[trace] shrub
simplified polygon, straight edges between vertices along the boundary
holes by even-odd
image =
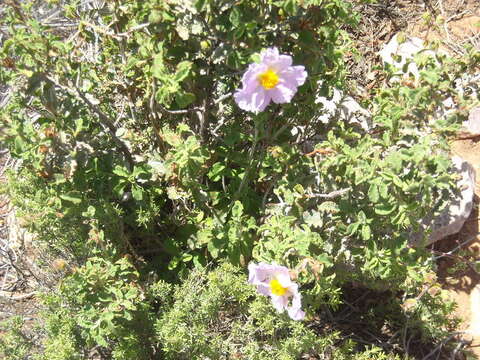
[[[272,313],[272,309],[265,297],[255,296],[251,286],[246,283],[244,275],[230,265],[223,265],[211,272],[193,271],[181,286],[175,289],[173,306],[160,316],[156,323],[157,334],[166,359],[223,359],[242,358],[256,360],[276,358],[281,359],[298,359],[307,355],[319,358],[352,359],[395,358],[393,354],[389,357],[379,349],[374,349],[357,353],[353,350],[353,343],[347,343],[335,347],[341,340],[339,333],[323,331],[319,334],[301,322],[290,320],[287,315],[281,316]]]

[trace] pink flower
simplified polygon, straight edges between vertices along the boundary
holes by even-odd
[[[264,110],[271,101],[278,104],[290,102],[297,90],[297,87],[303,85],[307,76],[304,66],[292,66],[292,57],[288,55],[280,55],[277,48],[269,48],[261,53],[261,62],[250,64],[242,79],[242,83],[243,87],[234,94],[234,98],[239,107],[244,110],[258,113]]]
[[[274,264],[259,263],[259,264],[250,263],[248,267],[249,271],[249,283],[257,286],[257,290],[261,295],[270,296],[273,305],[279,313],[287,310],[289,316],[294,320],[304,320],[305,314],[301,309],[301,296],[298,290],[298,285],[290,280],[288,268]],[[289,305],[289,298],[292,298],[290,307]]]

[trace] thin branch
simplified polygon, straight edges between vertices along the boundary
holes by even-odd
[[[26,299],[32,297],[38,293],[35,291],[33,291],[33,292],[16,296],[6,296],[2,294],[0,294],[0,299],[2,299],[8,301],[17,301]]]
[[[116,33],[107,27],[103,27],[98,25],[92,24],[88,22],[84,21],[83,20],[80,24],[84,25],[87,27],[91,28],[93,30],[105,35],[109,36],[118,40],[120,40],[125,37],[129,37],[131,33],[145,28],[149,26],[151,24],[149,23],[140,24],[131,28],[127,31],[122,33]]]
[[[132,171],[134,166],[134,162],[131,154],[126,144],[116,136],[116,128],[114,124],[107,115],[100,110],[97,106],[90,102],[79,88],[75,86],[78,95],[87,105],[90,109],[92,111],[98,115],[101,124],[107,129],[111,136],[114,141],[123,153],[127,162],[128,170]]]
[[[352,189],[350,188],[345,188],[339,190],[333,191],[329,193],[324,194],[320,193],[314,194],[309,194],[305,195],[305,197],[310,198],[315,198],[332,199],[343,195],[343,194],[347,193]]]
[[[185,114],[193,112],[201,111],[203,109],[200,107],[196,107],[188,109],[178,110],[169,110],[158,104],[157,105],[161,111],[162,112],[175,115],[178,114]]]
[[[214,101],[215,106],[216,105],[218,104],[224,100],[225,100],[233,95],[233,93],[226,93],[228,94],[223,95],[219,98]]]
[[[434,257],[433,259],[434,261],[440,258],[451,255],[455,252],[461,248],[465,245],[477,239],[478,235],[480,235],[480,232],[477,232],[477,233],[473,235],[463,242],[457,246],[453,249],[446,253],[441,253],[442,255]]]
[[[45,79],[60,88],[84,102],[89,108],[93,112],[99,117],[100,123],[110,134],[113,140],[124,155],[127,165],[128,170],[132,171],[134,166],[133,158],[126,144],[120,139],[116,135],[116,128],[113,121],[104,113],[99,109],[99,107],[92,103],[78,87],[77,85],[74,85],[75,90],[68,87],[60,84],[54,80],[50,78],[45,75]]]

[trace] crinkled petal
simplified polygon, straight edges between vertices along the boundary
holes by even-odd
[[[305,70],[305,66],[292,66],[279,73],[279,78],[284,79],[286,83],[291,84],[295,84],[296,87],[300,86],[304,84],[308,75],[308,74]]]
[[[291,56],[287,55],[280,55],[277,48],[270,48],[261,53],[261,63],[265,65],[269,68],[275,70],[273,71],[279,72],[283,71],[291,67],[293,61]]]
[[[263,284],[259,284],[261,285],[257,285],[257,291],[261,294],[265,296],[272,296],[271,287],[267,285]]]
[[[305,312],[301,310],[301,296],[299,292],[298,291],[298,285],[295,284],[294,290],[291,286],[290,291],[292,292],[293,296],[291,304],[291,306],[287,308],[288,314],[293,320],[302,320],[305,316]]]
[[[284,274],[288,276],[288,268],[275,264],[276,263],[270,264],[260,262],[259,264],[251,263],[248,265],[249,275],[249,283],[256,285],[261,284],[269,285],[270,280],[274,278],[276,274]]]
[[[276,47],[270,48],[269,48],[261,52],[261,63],[264,64],[268,65],[270,64],[278,61],[280,55],[278,49]]]
[[[264,110],[271,100],[271,96],[259,85],[253,89],[242,89],[238,91],[234,94],[234,98],[239,107],[244,110],[254,112],[260,112]]]
[[[301,308],[295,308],[291,307],[287,309],[289,317],[292,319],[297,321],[302,320],[305,318],[305,312],[300,309]]]
[[[258,86],[259,85],[258,76],[262,73],[268,70],[268,66],[264,64],[260,64],[255,63],[251,64],[250,64],[247,70],[242,77],[242,83],[243,89],[241,90],[250,90]]]
[[[272,304],[277,311],[282,312],[287,308],[288,302],[288,297],[286,296],[280,296],[274,295],[272,294],[271,296]]]
[[[271,95],[272,100],[276,103],[279,104],[284,103],[288,103],[291,101],[297,90],[297,88],[295,84],[289,83],[287,82],[283,79],[281,79],[279,83],[276,87],[269,91]]]
[[[255,285],[261,284],[265,282],[267,282],[267,280],[270,275],[271,269],[271,265],[262,262],[258,264],[252,263],[248,264],[249,276],[248,282]]]
[[[274,70],[275,72],[280,73],[288,69],[292,64],[292,57],[288,55],[281,55],[274,61],[270,61],[272,62],[265,63],[268,67],[269,68]]]
[[[290,276],[287,269],[286,273],[285,273],[282,268],[282,272],[277,272],[275,275],[275,277],[283,288],[287,288],[290,292],[290,288],[295,288],[296,284],[292,283],[291,279],[290,281]]]

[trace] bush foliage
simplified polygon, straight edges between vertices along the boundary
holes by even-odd
[[[472,51],[461,59],[420,54],[415,60],[421,72],[418,79],[387,81],[382,88],[373,89],[363,104],[373,113],[366,128],[335,115],[325,123],[318,96],[332,97],[334,88],[350,90],[356,86],[346,81],[345,55],[355,49],[345,29],[355,27],[359,19],[350,2],[340,0],[218,1],[137,0],[108,2],[102,9],[87,9],[76,1],[51,1],[75,27],[65,33],[34,17],[38,1],[15,2],[7,11],[8,36],[0,50],[0,81],[10,85],[14,91],[8,104],[0,110],[5,142],[13,156],[23,160],[19,169],[11,172],[7,190],[24,223],[35,235],[36,244],[54,256],[66,258],[68,272],[55,295],[44,296],[43,337],[41,343],[17,347],[11,359],[24,358],[27,347],[41,359],[81,359],[96,355],[114,359],[159,358],[179,359],[266,358],[295,359],[307,354],[334,359],[394,359],[391,349],[361,347],[338,332],[317,328],[319,319],[344,306],[343,293],[351,286],[389,292],[385,316],[391,330],[410,329],[426,342],[439,340],[451,330],[450,303],[434,292],[421,291],[436,285],[430,281],[434,265],[424,246],[411,246],[412,235],[429,236],[420,229],[420,220],[441,210],[455,193],[447,140],[471,105],[470,93],[458,91],[455,80],[474,71],[480,56]],[[275,46],[306,68],[309,76],[290,104],[270,105],[263,113],[251,114],[238,109],[232,97],[248,64],[257,60],[262,49]],[[300,285],[308,320],[298,324],[279,314],[246,283],[245,268],[250,261],[276,262],[289,267]],[[447,97],[451,97],[460,110],[437,115]],[[387,68],[382,73],[387,80],[399,69]],[[8,339],[0,344],[4,352],[12,346]],[[410,300],[408,311],[399,307]]]

